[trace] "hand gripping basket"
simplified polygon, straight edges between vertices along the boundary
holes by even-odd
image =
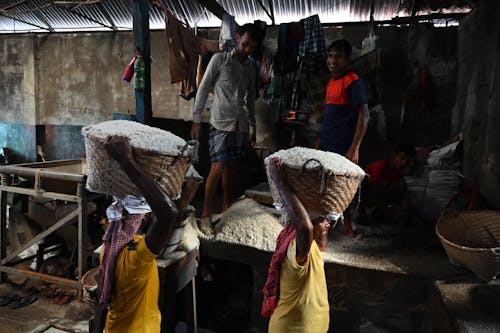
[[[292,163],[285,158],[282,158],[288,183],[301,202],[307,210],[311,210],[323,215],[330,213],[341,213],[345,211],[353,199],[365,174],[361,168],[339,155],[334,153],[322,152],[305,148],[300,148],[300,152],[309,155],[319,154],[320,158],[310,158],[304,157],[303,165],[298,166],[296,162]],[[325,166],[325,159],[342,159],[344,164],[348,165],[350,171],[330,169]],[[270,187],[275,201],[279,202],[280,200],[274,183],[270,180]],[[274,157],[279,157],[276,153],[266,158],[266,164]]]
[[[460,265],[469,269],[482,279],[488,281],[495,279],[500,272],[500,212],[492,211],[466,211],[458,213],[447,213],[441,217],[436,225],[436,232],[450,260],[453,264]]]
[[[86,126],[82,131],[85,138],[85,143],[88,173],[86,186],[90,191],[108,194],[123,198],[127,195],[132,195],[138,197],[143,196],[139,189],[135,186],[116,161],[109,157],[105,148],[106,139],[91,134],[91,130],[92,126]],[[155,181],[159,184],[172,199],[176,199],[180,196],[185,174],[189,167],[197,158],[198,142],[194,141],[184,142],[184,140],[177,138],[184,144],[177,147],[178,153],[166,153],[153,150],[136,147],[131,143],[135,159],[142,169],[153,177]]]

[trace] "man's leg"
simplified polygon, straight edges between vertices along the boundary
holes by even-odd
[[[223,211],[227,210],[231,206],[232,202],[232,192],[234,181],[234,174],[235,170],[236,160],[225,161],[224,169],[222,175],[223,197]]]
[[[213,197],[214,197],[217,187],[219,181],[223,173],[225,162],[219,161],[221,162],[212,162],[208,176],[205,183],[205,193],[201,225],[200,227],[202,231],[207,234],[211,234],[213,232],[210,219],[212,212]]]

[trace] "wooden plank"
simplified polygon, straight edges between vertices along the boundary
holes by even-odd
[[[14,193],[22,194],[32,196],[49,199],[61,200],[63,201],[78,202],[79,198],[78,196],[59,193],[53,192],[38,192],[33,189],[28,188],[24,188],[12,186],[0,186],[0,191],[4,191]]]
[[[57,222],[49,228],[37,235],[31,240],[28,242],[21,248],[15,251],[5,258],[1,259],[1,265],[4,265],[19,254],[50,234],[70,221],[78,215],[80,209],[76,209]]]
[[[68,279],[36,272],[33,271],[20,269],[12,267],[4,266],[0,266],[0,272],[27,277],[32,279],[39,280],[55,284],[66,287],[74,288],[80,290],[81,290],[81,283],[77,281]]]
[[[135,46],[140,49],[145,63],[144,74],[144,81],[145,85],[144,90],[135,90],[136,110],[136,117],[139,122],[146,124],[151,124],[152,117],[151,90],[151,75],[150,52],[150,42],[149,19],[149,1],[145,0],[134,0],[133,5],[133,29]]]
[[[6,213],[7,207],[7,192],[1,190],[0,195],[0,260],[6,257],[7,235],[7,231],[6,227],[7,223]],[[5,276],[0,272],[0,284],[5,280]]]

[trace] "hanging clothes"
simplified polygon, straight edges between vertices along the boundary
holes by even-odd
[[[302,60],[302,74],[307,75],[319,74],[327,71],[326,62],[326,48],[324,35],[318,15],[314,15],[303,20],[304,30],[304,38],[299,47],[299,56]]]
[[[169,51],[169,65],[171,77],[171,83],[181,82],[181,91],[180,96],[188,100],[194,97],[196,93],[196,75],[198,59],[198,55],[201,51],[200,39],[192,31],[188,29],[166,9],[167,40]]]
[[[299,57],[305,57],[309,53],[313,53],[326,54],[325,38],[321,27],[321,23],[318,15],[314,15],[303,20],[304,30],[304,38],[303,42],[299,46]]]
[[[234,16],[229,15],[228,13],[224,13],[223,15],[219,38],[219,50],[230,51],[237,47],[236,38],[236,24]]]
[[[297,63],[300,41],[304,38],[302,22],[296,22],[292,23],[280,24],[278,39],[278,48],[275,59],[276,69],[278,73],[290,73],[297,70]]]

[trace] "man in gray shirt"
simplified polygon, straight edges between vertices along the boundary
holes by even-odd
[[[247,149],[255,143],[255,115],[254,111],[255,97],[255,70],[248,58],[257,46],[261,39],[259,29],[253,24],[246,24],[237,28],[236,41],[238,46],[233,51],[215,54],[210,61],[203,77],[195,99],[191,137],[199,141],[201,129],[201,113],[209,92],[213,91],[214,97],[210,116],[209,145],[211,165],[205,186],[205,197],[200,229],[205,233],[209,234],[213,233],[211,215],[212,217],[212,203],[214,194],[219,181],[222,176],[223,196],[223,211],[230,207],[235,167],[235,162],[244,156]]]

